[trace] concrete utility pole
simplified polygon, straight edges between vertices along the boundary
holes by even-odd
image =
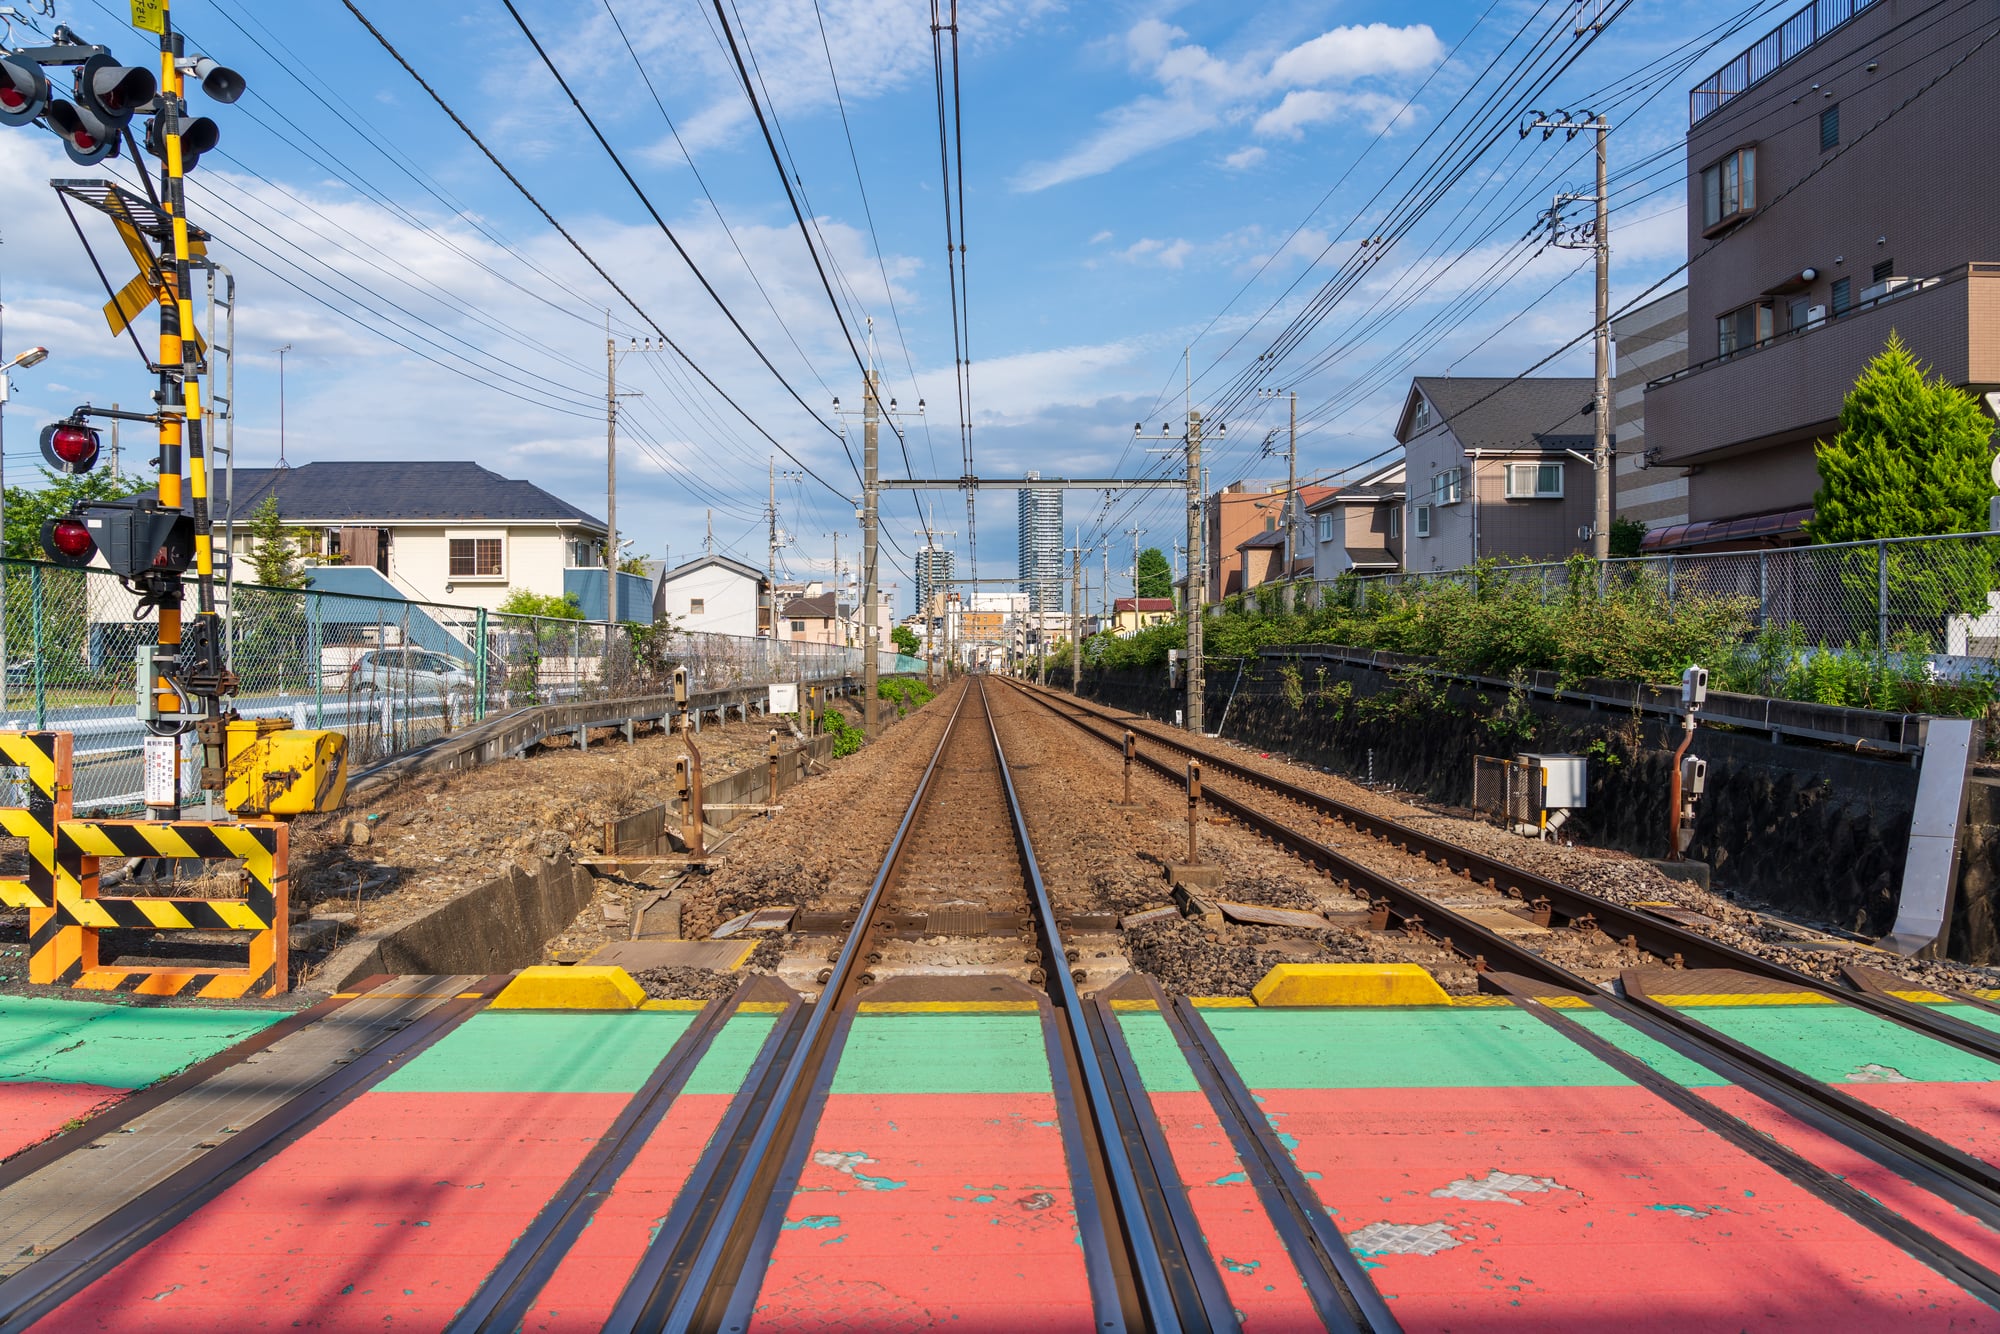
[[[1289,393],[1289,427],[1287,492],[1285,514],[1286,541],[1284,578],[1290,580],[1292,563],[1296,558],[1296,531],[1298,510],[1296,472],[1297,428],[1296,391]]]
[[[1203,653],[1206,565],[1203,553],[1203,509],[1201,489],[1201,413],[1190,408],[1187,415],[1186,448],[1188,511],[1188,592],[1185,726],[1189,731],[1200,733],[1204,731],[1203,707],[1204,693]]]
[[[1595,251],[1594,412],[1594,444],[1591,458],[1594,484],[1594,510],[1591,528],[1592,556],[1601,561],[1608,558],[1612,508],[1612,483],[1609,304],[1608,121],[1602,114],[1581,113],[1550,118],[1531,110],[1519,129],[1522,137],[1539,128],[1545,141],[1560,129],[1568,141],[1584,130],[1595,131],[1595,190],[1592,194],[1557,193],[1547,214],[1550,246]],[[1563,207],[1579,201],[1594,204],[1594,220],[1585,227],[1564,228]]]
[[[1132,568],[1134,608],[1136,618],[1138,607],[1139,590],[1138,575],[1138,566],[1139,550],[1138,539],[1148,531],[1138,526],[1125,531],[1132,541],[1133,564]]]
[[[864,392],[864,512],[863,516],[864,614],[863,648],[865,652],[863,717],[864,735],[872,741],[878,734],[877,685],[878,575],[878,463],[879,427],[878,373],[871,369],[866,372]]]
[[[1080,695],[1080,681],[1082,670],[1082,551],[1079,532],[1076,539],[1079,544],[1071,547],[1072,563],[1071,620],[1072,664],[1072,696]]]
[[[775,498],[775,465],[773,456],[767,456],[767,579],[772,591],[772,639],[779,638],[777,631],[779,612],[776,592],[775,565],[778,540],[776,519],[777,513]]]
[[[608,310],[606,315],[607,383],[607,540],[605,562],[607,581],[606,652],[608,656],[612,637],[619,622],[618,591],[618,545],[616,515],[616,472],[615,457],[617,398],[616,380],[617,350],[610,328],[610,318]]]
[[[1203,732],[1203,615],[1206,587],[1206,570],[1203,552],[1204,530],[1203,476],[1201,460],[1202,414],[1189,403],[1183,437],[1186,472],[1187,528],[1185,589],[1187,672],[1183,726],[1190,731]],[[1143,434],[1143,423],[1135,423],[1134,439],[1172,439],[1166,425],[1159,436],[1148,437]],[[1226,422],[1218,429],[1218,436],[1226,435]]]

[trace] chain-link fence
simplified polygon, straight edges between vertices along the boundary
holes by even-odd
[[[821,682],[863,675],[867,650],[657,628],[511,615],[475,608],[325,592],[238,585],[223,606],[229,661],[241,684],[234,705],[245,717],[290,717],[297,726],[344,731],[354,767],[377,763],[504,710],[564,701],[666,692],[675,667],[687,666],[691,691],[704,692],[781,682]],[[141,805],[143,725],[136,719],[136,650],[158,640],[154,615],[109,571],[0,561],[0,601],[4,601],[5,671],[0,687],[0,727],[68,730],[75,734],[76,809],[104,813]],[[922,663],[885,651],[877,659],[880,673],[921,671]],[[198,800],[194,747],[186,740],[183,790]]]
[[[1670,603],[1691,597],[1744,599],[1759,629],[1780,632],[1801,647],[1875,649],[1990,662],[2000,655],[2000,535],[1965,534],[1730,552],[1495,566],[1430,574],[1408,573],[1352,578],[1319,585],[1320,598],[1361,598],[1442,581],[1474,586],[1485,580],[1537,584],[1545,600],[1563,596],[1581,579],[1601,590],[1651,580]]]

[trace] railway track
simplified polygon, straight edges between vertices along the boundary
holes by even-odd
[[[1031,929],[996,975],[1046,990],[1034,1001],[995,999],[994,1007],[1031,1005],[1043,1028],[1076,1221],[1047,1260],[1047,1282],[1060,1287],[1063,1253],[1080,1249],[1096,1329],[1219,1330],[1237,1327],[1214,1265],[1185,1209],[1151,1118],[1112,1052],[1103,1016],[1087,1008],[1066,965],[1065,948],[980,677],[969,677],[851,930],[821,978],[823,991],[780,1048],[698,1188],[682,1192],[712,1207],[676,1209],[625,1291],[606,1328],[743,1331],[756,1312],[803,1173],[839,1152],[815,1147],[838,1070],[871,1010],[941,1005],[938,975],[897,965],[891,934],[911,916],[1018,914]],[[1395,1325],[1342,1246],[1336,1256],[1321,1246],[1315,1293],[1335,1305],[1327,1314],[1336,1327],[1388,1329]],[[988,967],[979,972],[984,993],[1010,997]]]
[[[1519,999],[1586,1003],[1694,1064],[1759,1096],[1827,1136],[1935,1193],[1989,1226],[2000,1227],[2000,1167],[1944,1137],[1875,1107],[1699,1020],[1692,1012],[1655,996],[1661,971],[1695,977],[1750,977],[1773,985],[1774,994],[1803,995],[1863,1010],[1914,1034],[1986,1060],[2000,1060],[2000,1032],[1891,993],[1880,984],[1839,987],[1642,912],[1535,874],[1242,764],[1127,717],[1017,683],[1010,683],[1092,738],[1122,749],[1123,737],[1100,724],[1114,724],[1148,743],[1135,758],[1158,776],[1177,783],[1182,775],[1160,752],[1200,758],[1204,773],[1202,802],[1330,874],[1373,907],[1377,929],[1396,927],[1466,957],[1480,973],[1482,989]],[[1331,846],[1300,826],[1307,814],[1357,831],[1535,909],[1539,916],[1606,933],[1658,958],[1665,970],[1624,972],[1616,989],[1580,976],[1521,939],[1486,926]],[[1894,1217],[1873,1217],[1870,1225],[1919,1251],[1974,1289],[2000,1297],[2000,1275],[1925,1232],[1913,1239]],[[1559,1011],[1531,1004],[1529,1010],[1605,1060],[1614,1055],[1600,1037],[1587,1036]],[[1617,1066],[1683,1106],[1688,1101],[1627,1055]],[[1818,1181],[1858,1218],[1874,1214],[1872,1202],[1850,1198],[1839,1182]],[[1745,1127],[1703,1115],[1709,1126],[1748,1149]],[[1989,1014],[1996,1008],[1984,999],[1954,994],[1948,999]],[[1800,1159],[1787,1167],[1801,1183],[1817,1175]],[[1699,991],[1704,984],[1692,981],[1674,991]]]

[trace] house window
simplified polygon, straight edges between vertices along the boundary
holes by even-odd
[[[1452,468],[1434,474],[1432,481],[1432,504],[1441,506],[1459,503],[1462,498],[1462,468]]]
[[[1561,498],[1564,493],[1564,470],[1561,463],[1514,463],[1506,465],[1505,494],[1508,498]]]
[[[1392,539],[1400,537],[1402,526],[1402,511],[1400,507],[1390,507],[1387,513],[1387,536]]]
[[[1819,119],[1819,141],[1820,151],[1827,152],[1837,147],[1840,141],[1840,126],[1839,103],[1822,109]]]
[[[449,538],[449,575],[453,578],[495,578],[504,576],[502,538]]]
[[[1732,152],[1702,172],[1702,215],[1704,229],[1712,229],[1733,222],[1756,208],[1755,176],[1755,147],[1745,147]]]
[[[705,598],[689,598],[689,615],[705,615]]]
[[[1425,505],[1414,506],[1414,534],[1420,538],[1427,538],[1431,532],[1431,511],[1429,506]]]
[[[1761,301],[1742,307],[1718,318],[1718,355],[1725,357],[1747,349],[1772,337],[1774,333],[1774,310],[1771,302]]]
[[[1833,282],[1831,295],[1832,313],[1835,317],[1843,316],[1852,306],[1851,279],[1844,277]]]
[[[1317,539],[1321,542],[1328,542],[1333,540],[1334,531],[1333,516],[1329,514],[1322,514],[1317,517]]]
[[[1889,259],[1876,263],[1871,269],[1871,283],[1884,283],[1893,276],[1895,267],[1893,259]]]
[[[806,628],[806,624],[804,620],[798,619],[793,619],[790,623],[791,631],[795,634],[803,633]]]
[[[1413,414],[1413,430],[1420,431],[1427,429],[1431,424],[1431,409],[1427,400],[1420,396]]]

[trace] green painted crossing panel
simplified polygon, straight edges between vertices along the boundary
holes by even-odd
[[[918,1013],[862,1013],[854,1019],[832,1085],[833,1094],[1026,1093],[1053,1092],[1040,1013],[922,1012]]]
[[[48,1082],[83,1083],[126,1089],[142,1087],[210,1056],[288,1016],[282,1011],[149,1006],[30,997],[0,997],[0,1082]]]
[[[1564,1017],[1574,1020],[1597,1036],[1642,1061],[1664,1077],[1686,1088],[1723,1087],[1731,1082],[1608,1014],[1594,1008],[1557,1011]]]
[[[1911,1081],[1990,1082],[2000,1078],[2000,1065],[1900,1026],[1887,1019],[1847,1005],[1690,1006],[1689,1016],[1824,1083],[1877,1082],[1886,1068]]]
[[[1976,1006],[1958,1003],[1924,1008],[1934,1008],[1937,1012],[1948,1015],[1973,1025],[1992,1031],[2000,1032],[2000,1015]]]
[[[698,1012],[690,1011],[578,1012],[488,1011],[476,1014],[375,1087],[384,1092],[494,1093],[633,1093],[640,1088]]]
[[[1147,1093],[1200,1092],[1201,1088],[1171,1029],[1158,1011],[1130,1011],[1117,1013],[1120,1028]]]
[[[683,1091],[688,1094],[734,1094],[740,1089],[751,1067],[776,1023],[776,1015],[738,1011],[717,1033],[691,1075]]]
[[[1509,1008],[1439,1008],[1213,1009],[1202,1014],[1246,1083],[1254,1089],[1314,1089],[1468,1087],[1596,1087],[1629,1085],[1630,1081],[1533,1017]]]

